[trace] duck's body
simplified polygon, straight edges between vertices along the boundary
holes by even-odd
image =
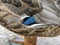
[[[18,10],[22,10],[15,7],[15,6],[11,6],[12,4],[9,4],[7,5],[7,4],[6,5],[2,5],[0,7],[1,10],[0,10],[0,16],[1,18],[0,18],[0,24],[6,27],[6,28],[8,28],[9,30],[12,30],[14,32],[18,33],[18,34],[31,34],[31,32],[33,32],[32,34],[34,35],[37,32],[40,36],[57,36],[57,35],[60,35],[60,26],[58,26],[56,25],[56,27],[55,26],[51,26],[51,27],[49,26],[45,28],[45,27],[43,29],[40,29],[39,27],[38,31],[34,31],[34,28],[33,29],[32,28],[27,28],[28,26],[22,24],[22,22],[21,22],[21,16],[19,16],[19,13],[18,13],[19,11]],[[40,13],[37,13],[37,14],[33,15],[34,18],[35,18],[35,22],[37,22],[37,24],[44,23],[45,24],[46,23],[60,24],[58,15],[57,14],[56,10],[53,7],[51,7],[51,5],[49,3],[46,3],[46,2],[42,1],[43,10]],[[17,9],[14,11],[14,9]],[[9,7],[10,5],[11,7]],[[14,9],[11,8],[14,8]],[[31,24],[34,25],[34,24]],[[37,25],[37,26],[39,26]],[[5,3],[4,3],[5,4]],[[12,9],[12,10],[11,9]],[[29,19],[28,19],[29,20]],[[31,19],[32,20],[32,19]],[[30,27],[30,26],[29,27]],[[58,28],[58,29],[57,29]]]

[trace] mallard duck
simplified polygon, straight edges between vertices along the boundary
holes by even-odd
[[[44,37],[53,37],[53,36],[56,36],[60,34],[60,31],[59,31],[60,30],[60,26],[58,24],[51,24],[51,23],[49,23],[47,24],[45,23],[44,24],[42,23],[42,24],[33,24],[33,25],[27,26],[27,25],[22,24],[21,16],[19,15],[19,13],[18,13],[19,11],[16,12],[16,10],[14,9],[21,10],[16,8],[15,6],[11,6],[12,4],[5,4],[5,3],[2,3],[2,5],[0,5],[0,16],[1,18],[0,18],[0,23],[2,25],[11,31],[12,31],[18,34],[21,34],[21,35],[30,35],[31,37],[32,35],[37,35],[37,36],[44,36]],[[15,8],[13,9],[13,8]],[[10,7],[11,6],[11,7]],[[12,9],[12,10],[11,10]]]

